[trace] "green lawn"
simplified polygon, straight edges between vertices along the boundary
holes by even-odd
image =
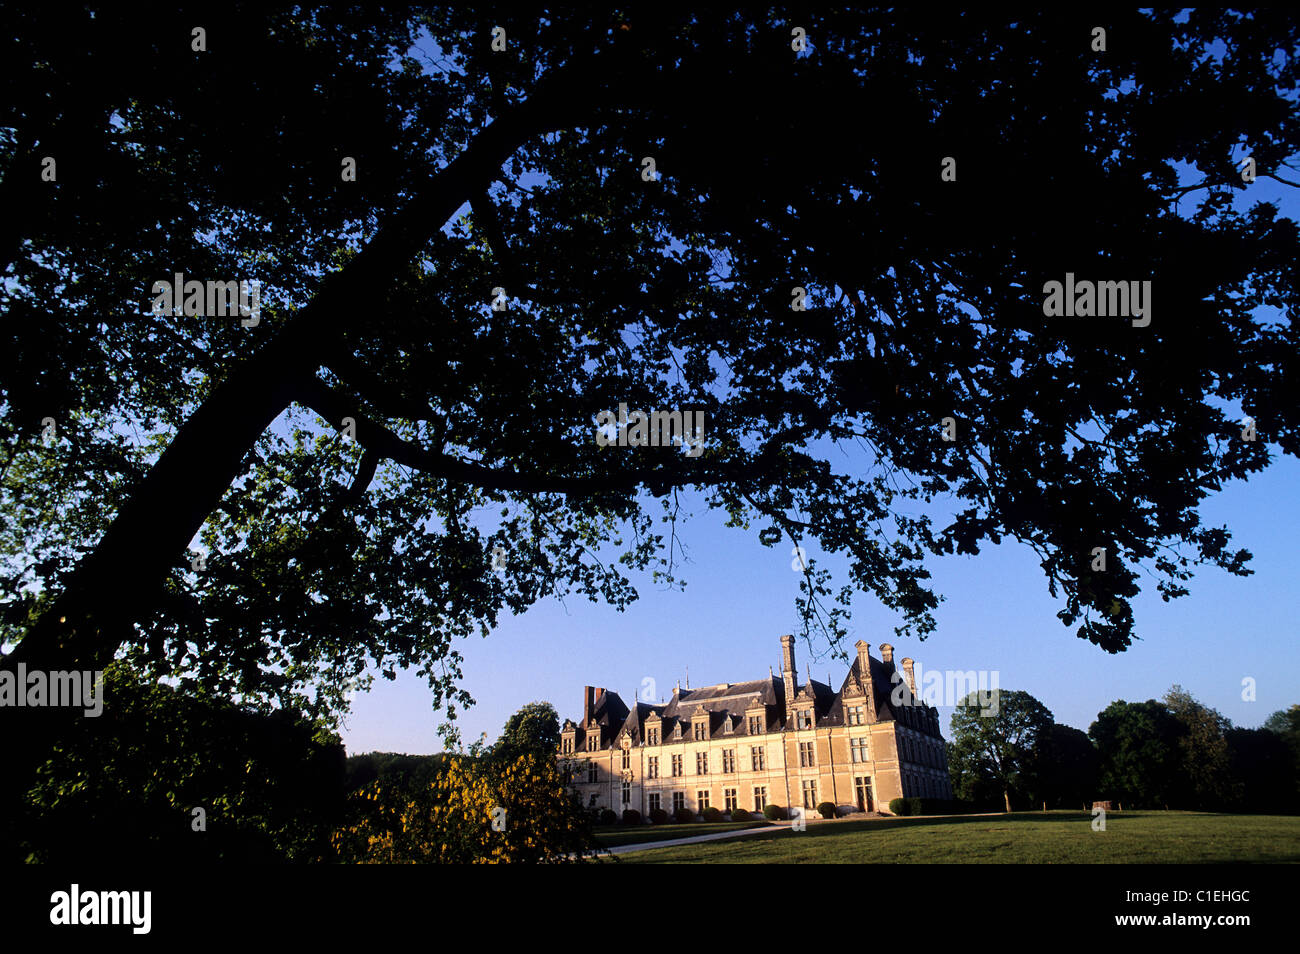
[[[643,825],[633,828],[627,828],[622,826],[600,827],[595,828],[596,841],[603,847],[611,847],[657,841],[765,826],[770,823],[764,821],[743,822]]]
[[[810,824],[805,832],[778,830],[741,839],[647,850],[621,856],[622,862],[639,863],[1097,863],[1175,863],[1300,862],[1300,817],[1211,814],[1161,811],[1109,813],[1105,832],[1093,831],[1091,814],[1061,811],[973,817],[848,819]]]

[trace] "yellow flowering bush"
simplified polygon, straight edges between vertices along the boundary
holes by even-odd
[[[353,822],[333,834],[333,846],[340,861],[363,863],[490,863],[507,862],[552,863],[578,859],[592,848],[590,819],[564,784],[553,757],[529,751],[503,761],[452,758],[435,782],[415,794],[375,782],[352,795]]]

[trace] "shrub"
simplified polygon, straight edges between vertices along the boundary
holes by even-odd
[[[642,822],[642,817],[640,812],[634,809],[627,809],[623,811],[622,819],[623,825],[640,825]]]
[[[687,824],[695,822],[696,818],[695,814],[688,809],[683,808],[675,812],[674,817],[674,821],[679,824]]]
[[[650,813],[650,819],[653,824],[665,824],[669,818],[668,814],[663,808],[653,808]]]
[[[721,822],[723,819],[723,813],[716,807],[708,807],[701,812],[702,817],[705,822]]]
[[[351,823],[334,833],[333,840],[338,861],[380,863],[560,862],[591,848],[590,815],[566,788],[561,770],[553,756],[526,753],[506,762],[484,762],[452,757],[434,783],[417,793],[385,788],[383,782],[374,782],[349,796],[355,812]]]
[[[731,820],[734,822],[747,822],[753,819],[750,812],[741,808],[737,808],[731,812]]]
[[[603,826],[611,826],[617,824],[619,818],[613,810],[606,808],[601,811],[599,815],[599,824]]]
[[[822,802],[817,806],[817,810],[824,819],[830,819],[836,817],[836,806],[830,802]]]
[[[348,820],[351,809],[345,787],[345,753],[339,743],[299,713],[286,709],[260,715],[225,700],[160,683],[119,661],[107,666],[95,697],[110,700],[98,718],[74,718],[13,811],[0,820],[4,856],[48,864],[72,863],[88,855],[135,858],[143,863],[226,864],[306,863],[333,854],[330,835]],[[207,806],[208,831],[196,836],[191,830],[192,806]],[[0,766],[0,791],[11,794],[7,762]]]
[[[923,799],[919,797],[893,798],[889,804],[890,811],[897,815],[912,816],[935,813],[942,814],[948,812],[939,810],[936,806],[947,804],[944,800],[930,799]]]
[[[770,804],[764,808],[763,813],[766,818],[770,821],[778,821],[785,820],[787,816],[786,810],[782,806]]]

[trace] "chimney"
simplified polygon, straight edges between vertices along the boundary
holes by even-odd
[[[893,663],[893,646],[887,643],[882,643],[880,647],[881,657],[882,662],[892,667]]]
[[[855,645],[857,652],[857,659],[859,676],[865,686],[870,674],[869,654],[870,644],[860,639]]]
[[[910,658],[905,657],[901,660],[903,668],[912,698],[915,700],[917,696],[914,672],[914,661]]]
[[[785,702],[786,726],[793,727],[795,719],[794,714],[794,702],[796,693],[797,675],[794,654],[794,635],[783,635],[780,640],[782,648],[782,665]]]
[[[859,640],[856,645],[858,655],[859,673],[862,687],[866,697],[866,720],[869,724],[876,722],[876,713],[874,697],[874,686],[871,674],[869,650],[870,644],[864,641]]]
[[[584,727],[589,722],[593,708],[594,696],[594,691],[592,686],[584,686],[584,694],[583,723]]]
[[[790,673],[796,683],[797,681],[797,674],[794,653],[794,648],[795,638],[791,635],[783,635],[780,640],[782,647],[782,669],[783,673]]]

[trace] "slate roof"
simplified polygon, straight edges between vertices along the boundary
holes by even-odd
[[[630,710],[615,691],[603,691],[592,712],[602,729],[602,747],[612,743],[625,730],[635,744],[644,744],[646,720],[656,714],[661,720],[661,743],[693,739],[692,720],[702,712],[708,712],[710,738],[749,736],[747,709],[756,703],[765,707],[766,733],[785,730],[785,688],[782,678],[775,675],[754,680],[674,691],[672,699],[664,705],[635,702]],[[857,705],[859,684],[859,662],[855,656],[839,689],[810,678],[795,687],[795,701],[813,699],[817,727],[845,725],[845,694]],[[874,720],[868,712],[866,722],[884,722],[901,720],[893,699],[896,689],[903,705],[913,701],[901,669],[868,655],[872,691],[869,697],[874,703]],[[578,739],[584,739],[583,726],[566,719],[565,729],[578,728]]]

